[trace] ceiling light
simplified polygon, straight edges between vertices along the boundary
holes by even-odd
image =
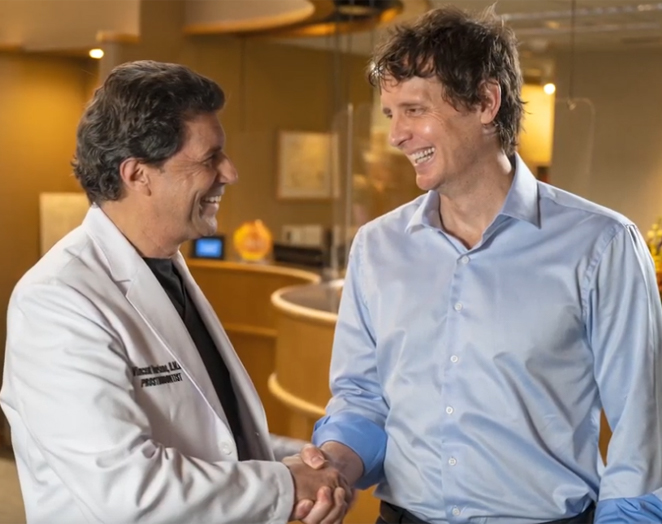
[[[104,52],[102,49],[98,48],[94,48],[89,51],[89,56],[92,58],[96,59],[100,59],[104,56]]]
[[[555,93],[556,88],[554,83],[548,83],[543,86],[543,90],[547,95],[551,95]]]

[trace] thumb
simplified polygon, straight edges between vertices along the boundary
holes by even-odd
[[[306,444],[300,452],[301,459],[305,464],[314,469],[318,469],[323,467],[326,462],[326,458],[321,450],[317,447],[311,444]]]

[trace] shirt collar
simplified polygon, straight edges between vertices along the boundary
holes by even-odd
[[[538,184],[536,179],[517,153],[514,158],[515,166],[515,174],[509,191],[499,214],[509,216],[516,219],[526,221],[539,228],[540,226],[540,214],[538,196]]]
[[[528,222],[539,228],[540,224],[540,214],[539,209],[537,180],[517,153],[514,158],[515,168],[514,178],[503,205],[498,215],[503,215]],[[439,197],[435,190],[431,190],[424,196],[423,200],[412,216],[405,229],[405,233],[409,233],[420,227],[429,227],[441,229],[441,220],[439,214]]]

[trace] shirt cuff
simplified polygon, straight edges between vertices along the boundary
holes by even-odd
[[[312,441],[315,446],[319,447],[325,442],[334,441],[344,444],[354,451],[362,460],[364,469],[362,477],[356,482],[356,487],[360,489],[366,489],[382,480],[383,476],[383,465],[385,454],[387,437],[384,429],[365,417],[354,413],[340,413],[331,417],[327,416],[319,420],[315,425]]]
[[[594,524],[641,524],[662,523],[662,500],[654,494],[649,494],[644,496],[629,498],[619,498],[600,500],[597,505]]]

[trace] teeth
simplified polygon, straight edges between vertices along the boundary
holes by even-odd
[[[207,203],[215,204],[220,202],[221,200],[221,196],[217,196],[215,197],[211,197],[203,199],[202,202]]]
[[[414,164],[420,163],[428,159],[432,156],[434,152],[434,148],[430,147],[416,152],[411,155],[410,156]]]

